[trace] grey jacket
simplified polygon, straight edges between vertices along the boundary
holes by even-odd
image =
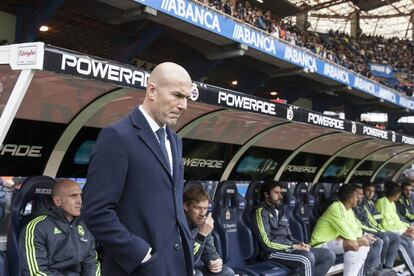
[[[95,248],[94,238],[85,225],[79,218],[75,218],[71,223],[65,218],[61,209],[56,207],[49,203],[44,203],[41,207],[41,213],[44,214],[36,217],[27,224],[22,231],[19,240],[19,264],[23,275],[46,275],[85,276],[100,275],[100,265],[97,259],[97,255]]]
[[[195,266],[200,265],[200,259],[207,265],[209,261],[219,259],[220,257],[215,247],[213,238],[210,234],[205,237],[198,233],[199,229],[198,225],[195,225],[189,222],[189,219],[187,219],[194,242],[194,262]]]

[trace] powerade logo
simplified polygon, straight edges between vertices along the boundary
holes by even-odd
[[[308,123],[311,123],[327,127],[343,130],[344,128],[344,121],[339,119],[332,118],[330,117],[317,114],[309,112],[308,115]]]
[[[187,1],[181,0],[163,0],[161,5],[161,9],[168,12],[168,13],[172,13],[179,17],[181,17],[212,30],[220,33],[221,31],[220,25],[219,23],[218,16],[214,13],[205,8],[200,5],[192,3]]]
[[[317,172],[318,167],[308,166],[302,166],[292,165],[288,165],[285,170],[286,171],[300,173],[309,173],[313,174]]]
[[[379,129],[366,126],[363,126],[363,134],[366,135],[375,137],[384,139],[388,139],[388,131],[386,131]]]
[[[219,169],[223,168],[224,160],[203,159],[198,158],[183,158],[183,160],[184,166],[189,167],[209,168],[214,169]]]
[[[414,138],[412,137],[410,137],[402,135],[402,143],[414,145]]]
[[[263,33],[254,31],[247,27],[237,24],[235,24],[235,25],[232,37],[237,40],[247,45],[251,45],[257,48],[265,51],[269,53],[276,54],[275,39],[270,36],[266,35]]]
[[[6,144],[4,145],[0,145],[0,156],[7,156],[7,155],[11,156],[22,157],[32,157],[37,158],[42,157],[41,151],[43,148],[43,146],[20,145],[16,144]]]
[[[114,82],[123,83],[133,86],[138,85],[142,87],[146,87],[148,79],[150,74],[142,71],[133,70],[129,68],[103,62],[86,57],[79,57],[74,55],[66,54],[62,54],[61,71],[66,71],[70,69],[74,69],[79,74],[91,77],[102,79],[106,79]]]
[[[285,59],[303,67],[307,69],[311,72],[316,72],[317,70],[316,58],[313,56],[305,52],[292,47],[286,46],[284,56]]]
[[[243,96],[227,93],[219,90],[218,99],[218,104],[225,105],[225,106],[234,107],[250,111],[254,111],[272,115],[276,115],[276,110],[275,104],[268,102],[264,101]]]

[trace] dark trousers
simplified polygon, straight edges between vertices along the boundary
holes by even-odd
[[[298,270],[299,275],[306,276],[311,276],[316,275],[321,276],[326,275],[330,268],[335,262],[336,256],[331,250],[323,248],[311,248],[310,251],[297,250],[293,250],[289,252],[280,252],[282,251],[273,252],[269,255],[269,259],[272,259],[284,266],[294,271]]]
[[[399,252],[402,259],[408,268],[412,276],[413,274],[414,276],[414,251],[413,242],[410,238],[403,234],[401,235],[400,236],[401,240],[400,241]]]
[[[400,243],[400,235],[396,233],[387,231],[388,232],[380,232],[375,234],[375,235],[383,240],[383,246],[381,256],[381,262],[385,268],[390,268],[394,267],[394,263],[397,256]]]
[[[375,241],[375,242],[371,244],[370,249],[365,262],[364,269],[364,275],[373,275],[374,271],[380,268],[381,260],[381,253],[383,244],[383,240],[379,238]]]

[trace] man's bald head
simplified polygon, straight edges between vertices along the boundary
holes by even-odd
[[[167,85],[171,81],[178,80],[189,85],[193,84],[192,83],[191,78],[187,71],[181,66],[175,63],[169,62],[165,62],[156,66],[151,73],[149,78],[148,83],[152,83],[160,87]]]
[[[62,192],[63,194],[65,190],[69,189],[74,186],[79,187],[79,184],[72,180],[68,179],[64,179],[57,182],[55,184],[52,191],[52,197],[62,195]]]
[[[189,73],[181,66],[171,62],[166,62],[160,64],[154,68],[149,78],[146,91],[146,96],[144,100],[143,107],[150,117],[155,120],[160,127],[162,127],[167,124],[171,126],[176,124],[183,111],[187,108],[187,100],[191,95],[192,89],[192,83]]]
[[[54,205],[62,209],[67,220],[71,222],[74,217],[80,216],[82,201],[81,195],[82,193],[79,184],[69,179],[65,179],[57,182],[54,186],[52,193],[52,197]]]

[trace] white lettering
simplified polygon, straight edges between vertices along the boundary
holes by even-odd
[[[285,51],[284,58],[288,60],[305,68],[309,69],[310,72],[316,72],[317,70],[316,58],[313,56],[301,50],[291,47],[286,46]]]
[[[42,156],[41,151],[44,147],[40,146],[20,145],[14,144],[6,144],[0,146],[0,155],[5,156],[3,155],[7,155],[21,157],[27,156],[28,157],[35,157],[37,158]]]
[[[363,134],[366,135],[375,137],[383,139],[388,139],[388,132],[383,130],[366,126],[363,126]]]
[[[349,75],[347,71],[346,70],[339,67],[333,65],[329,63],[325,63],[324,70],[324,74],[336,80],[340,81],[344,83],[349,84]]]
[[[318,167],[305,166],[289,165],[288,165],[285,170],[286,171],[292,172],[305,173],[310,173],[312,174],[317,172]]]
[[[414,138],[412,137],[410,137],[402,135],[402,143],[404,143],[414,145]]]
[[[142,87],[146,87],[149,76],[149,74],[145,72],[135,70],[128,68],[102,62],[93,59],[73,56],[74,55],[64,54],[63,53],[62,58],[61,70],[68,70],[69,67],[76,69],[77,72],[82,75],[91,76],[98,78],[107,79],[114,82],[125,83],[132,86],[138,85]]]
[[[273,103],[247,97],[245,96],[230,94],[219,90],[218,100],[218,104],[224,104],[230,107],[234,107],[247,110],[259,112],[272,115],[276,115],[276,110],[275,112],[276,105]]]
[[[174,14],[178,16],[199,24],[209,29],[214,30],[221,33],[221,28],[219,24],[218,15],[201,6],[187,1],[179,0],[171,0],[167,1],[161,5],[161,8],[169,12],[173,12]]]
[[[334,129],[339,129],[343,130],[344,128],[344,121],[340,119],[333,118],[326,116],[321,115],[309,112],[308,115],[308,122],[311,123],[327,127],[336,128]]]
[[[276,54],[275,39],[271,36],[267,35],[264,33],[252,30],[250,28],[236,24],[233,32],[233,36],[236,40],[240,41],[244,44],[256,47],[269,53]]]
[[[219,169],[223,168],[224,160],[201,159],[195,158],[184,158],[183,156],[183,160],[184,166],[189,167],[195,167],[206,168]]]
[[[354,84],[355,88],[356,88],[369,93],[373,95],[377,95],[375,93],[375,87],[373,83],[369,81],[364,79],[357,76],[356,75]]]

